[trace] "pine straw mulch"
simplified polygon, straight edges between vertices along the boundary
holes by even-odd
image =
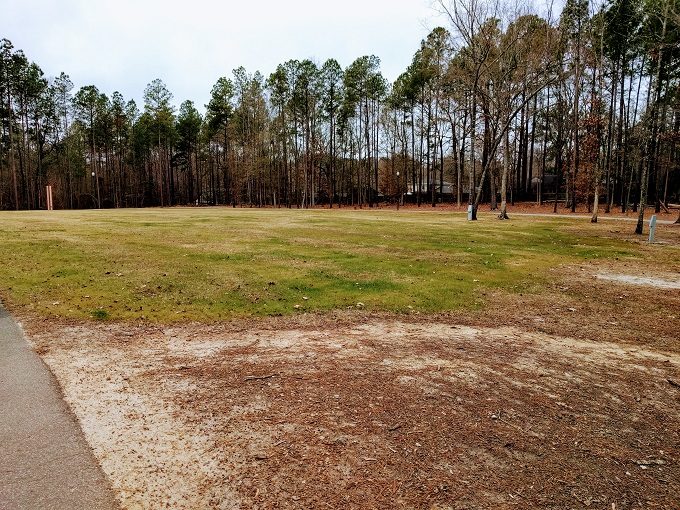
[[[547,338],[510,329],[493,330],[458,328],[454,326],[376,323],[347,329],[300,334],[295,343],[284,346],[269,344],[277,332],[259,333],[266,338],[246,346],[226,347],[220,354],[196,364],[181,356],[168,363],[177,368],[160,370],[153,378],[190,380],[193,390],[174,396],[178,408],[194,410],[180,416],[196,426],[211,421],[216,447],[232,474],[223,482],[237,489],[243,508],[502,508],[507,506],[565,508],[580,506],[631,508],[651,507],[674,508],[680,503],[680,461],[678,358],[621,349],[617,346]]]

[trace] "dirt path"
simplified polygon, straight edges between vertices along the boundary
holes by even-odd
[[[512,328],[461,327],[448,322],[396,322],[376,319],[350,325],[329,320],[325,324],[287,329],[261,322],[260,328],[197,325],[157,330],[116,325],[60,327],[32,336],[40,352],[55,374],[125,508],[580,508],[680,508],[680,355],[647,348],[575,340]]]

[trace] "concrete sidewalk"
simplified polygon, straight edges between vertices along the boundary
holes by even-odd
[[[44,509],[75,510],[113,510],[118,508],[112,491],[81,431],[80,427],[64,400],[54,377],[37,355],[27,344],[20,329],[6,311],[0,307],[0,510],[40,510]]]

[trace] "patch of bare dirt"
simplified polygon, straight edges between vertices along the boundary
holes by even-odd
[[[561,265],[551,269],[549,279],[542,284],[542,291],[538,293],[481,292],[477,297],[485,302],[484,310],[477,312],[458,313],[446,320],[456,320],[458,324],[492,327],[500,324],[545,334],[601,342],[614,342],[618,344],[675,353],[680,353],[680,293],[678,289],[660,288],[656,286],[619,283],[597,277],[598,274],[624,274],[659,280],[674,281],[680,273],[680,261],[665,266],[663,271],[648,268],[638,261],[624,260],[607,263],[598,259],[578,265]]]
[[[634,275],[603,272],[595,275],[598,278],[628,285],[637,285],[653,287],[661,289],[680,289],[680,279],[674,279],[671,275],[667,278],[657,277],[651,277]]]
[[[647,346],[582,340],[518,327],[459,326],[450,319],[383,320],[379,317],[353,322],[341,317],[291,321],[276,320],[216,326],[192,325],[165,329],[126,325],[52,325],[30,330],[36,347],[57,377],[124,508],[613,508],[679,508],[680,500],[680,355]]]

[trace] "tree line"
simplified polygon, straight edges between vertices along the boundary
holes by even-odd
[[[0,40],[0,209],[37,209],[46,207],[45,186],[51,184],[56,208],[131,207],[216,204],[286,207],[374,206],[384,202],[437,206],[440,202],[469,203],[474,216],[481,202],[487,202],[506,219],[508,202],[531,200],[573,210],[586,205],[596,221],[599,209],[638,210],[641,233],[643,212],[648,203],[659,211],[680,198],[680,0],[609,0],[599,6],[588,0],[569,0],[556,20],[487,0],[440,0],[436,6],[448,19],[449,28],[436,27],[421,43],[407,69],[391,84],[382,76],[378,56],[362,56],[343,69],[337,61],[288,60],[266,77],[241,67],[215,82],[203,115],[189,99],[176,108],[171,91],[157,78],[145,88],[142,108],[116,91],[109,97],[92,84],[76,91],[67,73],[48,80],[38,65],[6,39]]]

